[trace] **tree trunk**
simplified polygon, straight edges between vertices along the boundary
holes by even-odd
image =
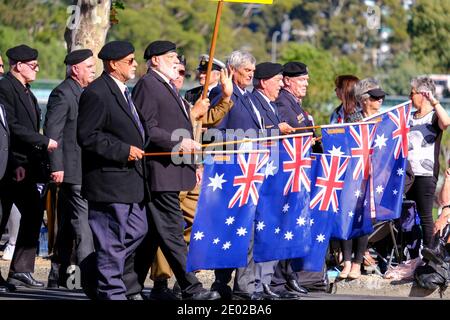
[[[68,7],[67,12],[72,15],[68,19],[64,36],[67,46],[68,52],[83,48],[92,49],[95,58],[105,42],[107,33],[110,27],[110,20],[111,0],[74,0],[72,5]],[[103,69],[102,63],[97,63],[97,76],[101,73]]]

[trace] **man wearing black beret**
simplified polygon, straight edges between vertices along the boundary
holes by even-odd
[[[133,45],[125,41],[113,41],[104,45],[97,56],[103,60],[104,73],[85,88],[80,98],[77,126],[77,138],[82,151],[82,183],[81,194],[88,202],[89,224],[93,233],[98,278],[97,283],[97,298],[104,300],[142,299],[136,277],[132,279],[134,267],[133,262],[135,250],[147,234],[145,170],[143,160],[144,148],[148,135],[125,83],[135,77],[137,63],[135,59]]]
[[[56,141],[39,134],[41,113],[36,98],[30,90],[30,83],[35,80],[39,67],[37,50],[23,44],[6,50],[9,64],[9,72],[0,81],[0,104],[4,105],[11,135],[11,146],[12,152],[18,164],[25,169],[25,178],[19,182],[15,180],[10,172],[4,180],[1,193],[3,211],[2,226],[6,225],[13,202],[21,213],[21,220],[15,249],[11,264],[7,281],[11,284],[36,288],[41,288],[45,285],[31,277],[34,270],[36,252],[39,234],[43,216],[43,204],[36,183],[48,183],[47,170],[47,151],[52,152],[59,146]]]
[[[92,236],[88,221],[87,201],[81,195],[81,150],[78,144],[76,135],[77,129],[78,103],[82,92],[95,78],[96,64],[91,49],[81,49],[70,52],[63,61],[66,65],[66,79],[52,91],[48,100],[46,117],[44,125],[44,134],[58,142],[61,147],[49,154],[51,178],[59,187],[58,195],[57,214],[58,228],[48,283],[48,287],[66,286],[67,268],[71,263],[70,258],[72,254],[73,240],[75,240],[76,260],[77,266],[83,266],[83,260],[94,251]]]
[[[303,109],[302,102],[303,98],[306,96],[309,77],[307,66],[301,62],[288,62],[283,67],[283,79],[284,87],[281,91],[276,101],[280,117],[289,124],[292,128],[307,127],[314,126],[314,121],[312,116]],[[313,152],[322,152],[322,149],[320,141],[313,144]],[[301,130],[301,132],[313,132],[315,137],[315,133],[314,129]]]
[[[253,82],[254,88],[252,92],[254,99],[253,100],[259,106],[257,106],[262,112],[262,116],[264,117],[265,129],[269,132],[273,130],[274,134],[277,135],[281,132],[281,134],[287,134],[296,132],[292,127],[280,118],[275,101],[278,96],[280,91],[283,86],[282,75],[283,68],[281,64],[268,62],[264,62],[256,65]]]
[[[151,193],[151,200],[149,204],[149,233],[138,253],[136,258],[141,257],[140,281],[143,285],[159,245],[170,265],[181,288],[183,299],[206,300],[219,299],[218,293],[206,291],[193,273],[186,273],[187,246],[183,239],[183,229],[184,221],[180,207],[179,192],[186,190],[192,190],[196,184],[196,167],[189,161],[182,159],[176,163],[170,156],[149,158],[148,163],[149,180]],[[133,91],[133,97],[144,118],[150,137],[150,142],[146,151],[151,152],[195,151],[201,149],[201,145],[193,140],[193,129],[191,121],[189,108],[184,104],[175,87],[173,81],[179,76],[178,67],[179,61],[176,51],[176,45],[169,41],[162,41],[158,40],[149,44],[144,53],[144,57],[147,61],[148,71],[137,83]],[[174,132],[178,132],[178,138],[171,138]]]

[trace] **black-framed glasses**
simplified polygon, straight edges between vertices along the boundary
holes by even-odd
[[[39,64],[38,63],[32,64],[24,62],[19,62],[22,63],[26,65],[31,69],[34,71],[38,68],[39,68]]]
[[[0,64],[0,68],[4,68],[4,64]]]
[[[129,65],[132,65],[134,63],[135,59],[136,58],[131,58],[127,60],[120,60],[120,61],[125,63]]]

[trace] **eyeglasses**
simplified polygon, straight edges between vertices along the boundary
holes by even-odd
[[[135,59],[136,58],[132,58],[128,60],[120,60],[120,62],[123,62],[129,65],[132,65],[134,63]]]
[[[0,64],[0,68],[4,68],[4,64]]]
[[[416,94],[419,92],[411,91],[409,97],[410,95],[410,99],[411,98]]]
[[[27,65],[30,69],[32,69],[34,72],[38,67],[39,69],[39,65],[38,63],[32,64],[27,63],[23,62],[20,63]]]

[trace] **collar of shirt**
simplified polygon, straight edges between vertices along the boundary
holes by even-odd
[[[125,95],[125,89],[127,89],[127,87],[124,83],[117,79],[113,76],[110,73],[109,75],[114,81],[118,86],[122,94],[125,99],[126,102],[127,100],[127,99]]]
[[[163,74],[159,71],[154,68],[151,69],[156,73],[161,77],[162,77],[164,81],[165,81],[172,87],[171,81]]]
[[[257,90],[259,93],[264,99],[268,104],[274,113],[275,113],[275,111],[273,105],[272,106],[273,101],[270,100],[261,90],[257,89]]]
[[[0,104],[0,117],[3,124],[4,125],[6,125],[5,118],[5,114],[3,110],[3,106],[4,105]]]
[[[213,89],[218,86],[218,83],[214,85],[209,85],[208,88],[208,97],[209,95],[212,90]]]

